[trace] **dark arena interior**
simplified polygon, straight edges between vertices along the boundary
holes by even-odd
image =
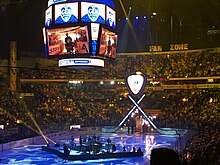
[[[137,165],[220,165],[220,20],[220,0],[184,0],[180,1],[174,0],[68,0],[0,0],[1,35],[0,40],[0,164],[26,165],[59,164],[120,165],[126,164]],[[140,74],[145,75],[142,86],[137,95],[133,93],[127,78],[132,72],[137,79]],[[114,23],[108,23],[108,17],[114,15]],[[72,16],[76,15],[74,19],[68,15],[73,8]],[[61,20],[56,13],[61,9]],[[68,49],[67,39],[72,41]],[[51,22],[47,23],[47,18],[51,18]],[[68,35],[74,38],[74,42],[70,39]],[[86,13],[88,8],[88,18]]]

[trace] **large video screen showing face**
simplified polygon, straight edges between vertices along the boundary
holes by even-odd
[[[84,22],[88,22],[99,23],[104,24],[105,22],[105,5],[103,4],[99,4],[86,2],[82,2],[81,5],[81,21]]]
[[[78,22],[78,4],[77,2],[75,3],[69,3],[59,4],[55,5],[55,24],[59,24],[68,23]]]
[[[61,55],[87,54],[90,52],[89,49],[89,45],[88,28],[87,26],[83,26],[83,27],[78,26],[76,27],[61,28],[53,29],[47,29],[47,42],[48,48],[49,54],[48,52],[49,57],[54,57],[54,58],[59,55],[63,56]]]
[[[111,27],[114,28],[116,27],[116,14],[114,10],[107,6],[107,11],[106,11],[107,13],[107,17],[106,24]]]
[[[115,58],[116,53],[117,41],[117,35],[115,33],[111,32],[108,30],[104,28],[102,28],[102,30],[100,42],[100,50],[99,54],[107,57]]]

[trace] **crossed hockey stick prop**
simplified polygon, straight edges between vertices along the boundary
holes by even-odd
[[[129,95],[128,96],[131,101],[132,101],[135,106],[132,108],[137,107],[140,112],[146,117],[148,121],[151,125],[153,127],[155,128],[153,129],[157,129],[157,128],[150,118],[149,117],[141,108],[138,104],[140,103],[138,100],[137,104],[134,99]]]
[[[128,117],[134,110],[137,106],[138,110],[140,108],[138,104],[142,101],[145,96],[145,94],[143,94],[139,99],[137,102],[138,103],[136,103],[129,94],[128,97],[134,101],[131,102],[135,102],[135,105],[134,105],[126,116],[121,122],[118,126],[119,128],[121,126]],[[139,108],[138,109],[138,107],[139,107]]]

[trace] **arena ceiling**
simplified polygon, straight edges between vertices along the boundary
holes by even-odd
[[[207,24],[214,25],[216,26],[220,24],[220,0],[113,0],[115,3],[118,18],[122,18],[126,16],[122,8],[122,4],[128,14],[129,7],[131,7],[131,16],[145,16],[143,15],[151,16],[153,12],[156,12],[159,18],[167,19],[171,16],[182,19],[187,22],[187,21],[191,21],[196,19],[199,17],[205,19],[207,22]],[[13,17],[15,18],[16,16],[25,14],[30,7],[32,12],[36,14],[40,13],[43,18],[43,13],[47,6],[48,0],[0,0],[0,16]],[[40,15],[35,15],[38,16]]]
[[[220,0],[119,0],[115,0],[116,6],[118,12],[118,16],[119,18],[124,16],[124,13],[120,4],[120,1],[121,1],[125,8],[128,13],[129,7],[131,7],[131,15],[134,16],[141,16],[146,15],[151,16],[153,12],[157,13],[158,17],[163,18],[168,18],[171,16],[182,19],[188,19],[184,21],[192,21],[198,18],[199,17],[207,20],[207,24],[213,24],[219,25],[220,21],[219,22],[220,16]]]
[[[185,27],[186,29],[191,28],[197,30],[200,28],[213,29],[220,29],[220,0],[114,0],[117,12],[117,18],[124,19],[129,10],[129,7],[131,7],[131,13],[130,17],[134,17],[137,16],[141,17],[145,15],[150,19],[154,11],[156,14],[157,21],[166,24],[167,28],[170,23],[171,15],[175,26],[175,25]],[[9,41],[14,40],[19,40],[19,48],[23,49],[26,51],[43,51],[42,42],[42,29],[44,22],[44,12],[47,7],[48,0],[0,0],[0,21],[1,19],[0,34],[1,38],[0,41],[1,49],[3,49],[7,46]],[[31,36],[32,42],[29,42]],[[122,5],[125,9],[123,12]]]

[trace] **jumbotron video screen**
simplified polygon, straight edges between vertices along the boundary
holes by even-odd
[[[43,28],[44,44],[46,55],[47,58],[51,58],[59,60],[61,59],[76,58],[99,58],[104,59],[108,58],[111,59],[115,59],[117,47],[118,36],[116,32],[116,13],[114,9],[114,4],[112,0],[103,1],[99,0],[88,0],[82,1],[78,0],[48,0],[48,7],[45,13],[45,27]]]

